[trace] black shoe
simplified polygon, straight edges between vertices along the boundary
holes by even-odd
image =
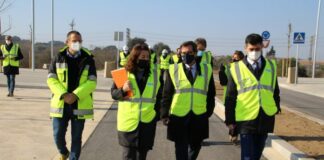
[[[8,92],[7,97],[10,97],[10,93],[9,94]]]

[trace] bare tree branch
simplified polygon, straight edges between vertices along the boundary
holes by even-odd
[[[10,7],[10,6],[14,3],[7,0],[2,0],[0,3],[0,13],[3,12]]]

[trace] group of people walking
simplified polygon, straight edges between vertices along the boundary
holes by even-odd
[[[120,54],[120,66],[126,68],[128,79],[120,89],[114,82],[111,88],[111,97],[118,102],[117,123],[117,130],[118,140],[123,149],[120,159],[129,160],[145,160],[149,150],[153,149],[157,123],[160,120],[167,128],[167,139],[174,143],[176,160],[193,160],[198,158],[201,149],[203,140],[209,137],[209,123],[209,119],[213,114],[215,106],[215,83],[213,71],[213,57],[211,51],[206,51],[207,43],[205,39],[199,38],[194,41],[187,41],[181,44],[176,54],[172,55],[165,49],[157,61],[157,54],[145,43],[137,44],[131,48],[124,47]],[[228,127],[233,137],[240,135],[241,149],[241,159],[259,160],[261,156],[268,133],[273,132],[275,115],[280,112],[280,99],[276,71],[276,62],[265,58],[262,54],[263,43],[262,37],[257,34],[251,34],[246,37],[245,44],[245,56],[238,52],[234,54],[232,62],[222,65],[220,75],[221,85],[226,86],[225,99],[225,109],[226,119],[225,123]],[[53,94],[51,102],[50,116],[52,117],[55,143],[61,155],[60,159],[78,159],[81,152],[82,136],[85,120],[93,118],[93,98],[92,94],[95,90],[97,77],[94,59],[90,51],[82,47],[82,38],[80,32],[72,31],[67,34],[66,45],[51,62],[47,83]],[[72,146],[69,151],[66,146],[65,136],[69,121],[71,121]],[[132,95],[127,94],[131,91]]]

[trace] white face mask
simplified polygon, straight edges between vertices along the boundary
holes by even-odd
[[[248,55],[247,56],[250,60],[255,61],[259,59],[262,54],[262,52],[260,51],[251,51],[253,52],[248,52]]]
[[[76,43],[72,43],[71,48],[72,50],[76,52],[80,51],[81,47],[81,43],[79,42],[74,42]]]
[[[7,40],[5,41],[7,45],[10,45],[11,43],[11,41]]]

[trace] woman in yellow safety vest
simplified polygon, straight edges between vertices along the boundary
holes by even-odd
[[[159,115],[160,102],[161,96],[160,83],[161,79],[159,67],[150,62],[150,50],[146,44],[138,44],[133,47],[125,67],[127,73],[128,79],[125,83],[122,88],[117,88],[114,83],[111,90],[112,99],[118,100],[117,126],[119,143],[123,148],[123,159],[140,160],[145,160],[148,151],[153,148],[156,126]],[[133,92],[131,96],[126,92],[131,92]]]

